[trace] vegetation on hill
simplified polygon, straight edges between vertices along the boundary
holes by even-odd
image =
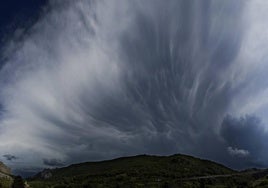
[[[142,155],[131,157],[125,157],[112,160],[97,162],[89,162],[71,165],[63,168],[50,169],[46,169],[26,181],[19,176],[8,175],[0,171],[0,188],[205,188],[255,188],[268,187],[268,170],[249,169],[241,172],[235,171],[222,165],[211,161],[199,159],[194,157],[179,154],[170,156],[154,156]]]
[[[82,175],[117,175],[122,173],[126,173],[132,176],[141,176],[145,177],[148,175],[156,177],[162,175],[181,178],[206,175],[227,174],[234,173],[234,171],[224,166],[207,160],[203,160],[189,156],[183,155],[175,155],[167,157],[165,156],[157,156],[139,155],[141,156],[128,157],[120,158],[112,160],[107,161],[95,162],[90,162],[72,165],[64,168],[55,169],[51,171],[52,175],[51,179],[56,178],[63,177],[68,177]]]
[[[0,188],[8,188],[12,187],[13,181],[11,178],[0,178]]]
[[[11,172],[10,168],[9,168],[4,164],[1,162],[0,163],[0,188],[8,188],[12,187],[13,181],[13,179],[10,174],[11,174]]]
[[[51,170],[46,170],[38,174],[28,182],[33,187],[134,187],[152,187],[176,185],[181,185],[188,181],[180,181],[186,178],[213,175],[219,175],[236,173],[235,171],[216,163],[207,160],[203,160],[189,156],[183,155],[161,156],[152,156],[142,155],[138,156],[120,158],[112,160],[99,162],[90,162],[72,165],[67,167]]]
[[[11,174],[11,172],[10,168],[8,168],[5,164],[0,161],[0,172],[6,174]]]

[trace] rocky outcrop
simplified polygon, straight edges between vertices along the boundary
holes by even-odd
[[[42,171],[41,174],[41,178],[44,179],[48,179],[52,177],[52,174],[50,169],[46,169]]]
[[[52,177],[52,170],[50,169],[44,169],[44,170],[40,172],[33,177],[36,179],[42,179],[43,180],[48,179]]]
[[[11,173],[11,169],[9,168],[1,162],[0,163],[0,173],[10,175]]]

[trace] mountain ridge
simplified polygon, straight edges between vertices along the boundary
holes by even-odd
[[[204,159],[200,159],[192,156],[180,154],[177,154],[168,156],[144,155],[121,157],[109,160],[79,163],[60,168],[49,169],[45,169],[27,180],[31,188],[44,188],[51,187],[56,188],[60,187],[79,188],[89,187],[108,188],[146,187],[157,188],[161,187],[165,188],[194,187],[199,188],[208,187],[212,188],[215,187],[244,187],[253,188],[267,186],[268,188],[268,170],[252,169],[241,171],[234,170],[216,162]]]
[[[199,163],[192,167],[196,168],[196,173],[196,174],[200,175],[209,174],[215,174],[215,170],[217,169],[216,174],[226,174],[231,173],[238,172],[221,164],[208,160],[204,159],[200,159],[192,156],[180,154],[176,154],[168,156],[146,155],[141,155],[122,157],[117,158],[109,160],[97,161],[91,162],[87,162],[72,164],[68,166],[60,168],[50,169],[46,169],[43,171],[48,172],[48,171],[57,176],[59,174],[67,176],[74,175],[68,171],[76,169],[76,175],[85,173],[90,174],[101,174],[109,172],[114,165],[120,164],[124,163],[124,166],[117,170],[113,170],[115,174],[119,173],[132,167],[141,167],[145,165],[149,165],[146,167],[150,167],[150,165],[157,165],[163,161],[168,163],[163,166],[168,165],[171,169],[176,163],[178,166],[185,165],[190,165],[190,163]],[[192,176],[194,172],[188,173],[186,172],[190,170],[184,168],[179,171],[182,176],[180,177]],[[207,168],[206,163],[216,168],[210,172],[211,169]],[[198,173],[197,170],[202,167],[207,169],[203,172]],[[94,169],[94,172],[90,171]],[[37,178],[39,173],[35,177]]]
[[[95,162],[88,162],[73,164],[65,167],[52,169],[46,169],[38,173],[33,177],[28,179],[28,182],[33,188],[38,187],[51,187],[55,186],[70,187],[81,187],[90,185],[93,187],[97,187],[101,186],[106,187],[114,187],[119,184],[123,187],[130,187],[133,185],[143,185],[149,187],[164,181],[167,182],[172,182],[189,178],[196,176],[196,177],[201,176],[224,175],[233,174],[238,172],[215,162],[186,155],[180,154],[177,154],[168,156],[144,155],[140,155],[116,158],[111,160],[107,160]]]

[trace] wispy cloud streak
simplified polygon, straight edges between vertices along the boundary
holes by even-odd
[[[50,3],[47,13],[27,33],[23,33],[19,39],[10,39],[2,55],[6,61],[0,72],[1,100],[0,123],[0,152],[9,153],[19,156],[18,160],[9,161],[11,166],[21,169],[29,165],[33,168],[62,165],[80,161],[105,159],[118,156],[144,153],[157,154],[169,154],[181,152],[208,158],[234,165],[236,160],[241,160],[229,155],[229,153],[240,153],[248,150],[251,155],[245,155],[245,163],[241,163],[239,167],[247,166],[249,160],[255,162],[257,158],[247,158],[254,156],[248,148],[241,147],[240,143],[234,146],[229,143],[230,139],[222,132],[227,126],[231,132],[235,129],[230,128],[227,114],[238,117],[248,114],[258,113],[265,124],[266,120],[263,115],[266,109],[267,82],[263,81],[267,68],[264,55],[268,49],[262,41],[267,41],[264,35],[258,35],[264,26],[262,15],[266,15],[265,11],[256,13],[257,8],[261,6],[266,10],[267,6],[258,1],[172,1],[128,1],[113,0],[109,1],[69,1],[58,3]],[[262,98],[263,103],[258,101],[256,97]]]

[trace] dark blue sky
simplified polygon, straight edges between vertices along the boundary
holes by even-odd
[[[24,1],[18,0],[4,0],[0,2],[0,36],[2,40],[6,35],[11,33],[19,27],[28,27],[36,21],[42,11],[42,9],[47,2],[47,0],[28,0]]]
[[[24,1],[16,0],[4,0],[0,2],[0,56],[0,69],[1,69],[4,63],[3,56],[1,55],[4,51],[5,43],[9,41],[13,37],[16,30],[16,29],[23,28],[24,32],[26,32],[33,24],[37,22],[38,18],[41,16],[44,11],[45,6],[48,2],[48,0],[28,0]],[[0,105],[0,111],[1,109],[1,103]]]

